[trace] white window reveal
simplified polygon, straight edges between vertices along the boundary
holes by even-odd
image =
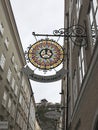
[[[2,54],[0,60],[0,67],[4,70],[5,63],[6,59],[4,55],[5,54]]]
[[[18,93],[18,86],[16,84],[15,89],[15,94],[17,97]]]
[[[22,92],[21,94],[20,92],[19,103],[21,104],[23,100]]]
[[[77,79],[76,70],[75,73],[73,80],[73,92],[74,104],[75,104],[77,97],[78,93],[77,86]]]
[[[7,78],[8,82],[12,81],[11,80],[11,75],[12,73],[10,68],[8,69]]]
[[[12,78],[12,82],[11,86],[14,91],[15,84],[15,80],[16,79]]]
[[[8,37],[7,37],[4,42],[7,49],[8,49],[9,45],[9,41]]]
[[[11,98],[9,96],[8,107],[8,111],[11,112],[11,108],[12,102]]]
[[[4,30],[3,22],[2,24],[0,21],[0,35],[3,36]]]
[[[12,56],[11,60],[14,65],[15,59],[15,57],[13,53]]]
[[[15,117],[16,105],[13,101],[12,106],[12,116]]]
[[[3,98],[2,103],[4,107],[6,107],[8,94],[7,95],[7,91],[5,89],[3,96]]]
[[[78,19],[79,15],[81,5],[80,0],[77,0],[76,7],[77,13],[77,17]]]
[[[18,66],[15,62],[14,67],[16,72],[18,70]]]
[[[21,76],[20,72],[17,73],[19,80],[21,77]]]
[[[81,84],[85,74],[85,61],[84,63],[85,60],[84,55],[84,51],[82,46],[80,50],[79,61],[79,71],[80,83]]]

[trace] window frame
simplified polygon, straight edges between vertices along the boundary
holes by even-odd
[[[79,71],[79,75],[80,87],[81,85],[85,75],[85,60],[84,47],[81,47],[80,50],[78,58],[79,60],[78,59],[79,63],[79,67],[78,65]]]
[[[8,51],[9,46],[9,42],[10,44],[8,37],[6,37],[4,42],[7,49]]]
[[[2,104],[6,108],[7,105],[7,100],[8,100],[8,93],[6,89],[4,90],[4,93],[3,93]],[[6,97],[5,97],[6,94]],[[5,93],[7,93],[5,94]],[[5,99],[6,98],[6,99]]]
[[[2,22],[0,22],[0,35],[3,36],[4,30],[4,26]]]
[[[12,72],[10,68],[10,66],[7,73],[7,81],[10,83],[11,82]]]
[[[89,19],[90,19],[90,26],[91,26],[91,36],[92,36],[92,42],[91,42],[91,47],[93,51],[94,48],[96,43],[96,39],[98,37],[98,25],[97,25],[97,19],[96,19],[96,15],[98,17],[98,3],[97,0],[96,0],[97,5],[96,4],[94,4],[94,0],[93,0],[90,2],[90,8],[89,8]],[[94,8],[96,6],[96,8]],[[96,5],[94,6],[94,5]]]
[[[6,58],[4,54],[2,52],[0,59],[0,66],[3,71],[5,67]]]

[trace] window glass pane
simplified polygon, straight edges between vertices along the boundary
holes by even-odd
[[[6,60],[4,55],[2,53],[0,60],[0,66],[4,71],[5,61]]]
[[[11,106],[12,102],[10,97],[8,103],[8,109],[10,113],[11,111]]]
[[[16,71],[18,70],[18,64],[17,66],[16,62],[14,66]]]
[[[2,23],[0,21],[0,34],[3,35],[4,29],[4,27]]]
[[[3,96],[2,104],[6,107],[7,101],[7,97],[8,95],[6,90],[5,89]]]
[[[96,11],[97,5],[97,0],[93,0],[94,12]]]
[[[12,72],[11,72],[10,68],[8,69],[7,78],[8,82],[12,81],[11,80],[11,76]]]
[[[98,9],[97,7],[96,15],[95,15],[97,27],[98,25]]]
[[[84,58],[83,47],[81,47],[81,60]]]
[[[75,104],[77,97],[77,82],[76,71],[75,74],[73,81],[73,90],[74,100],[74,104]]]
[[[24,87],[24,78],[22,78],[22,87]]]
[[[5,44],[8,50],[9,42],[8,38],[6,38],[4,44],[5,42]]]
[[[79,55],[79,73],[80,81],[80,85],[82,82],[82,78],[83,80],[82,76],[82,72],[81,59]]]
[[[96,31],[94,30],[96,30],[94,25],[93,24],[91,29],[92,37],[92,50],[94,48],[96,41]]]
[[[15,60],[14,54],[12,54],[12,57],[11,60],[13,64]]]
[[[15,79],[13,77],[11,86],[14,91],[15,82]]]
[[[17,73],[19,80],[21,77],[21,76],[20,72]]]
[[[91,7],[90,14],[90,20],[92,26],[93,20],[93,16],[92,9]]]
[[[21,104],[23,100],[23,97],[21,93],[20,92],[19,103]]]
[[[12,115],[14,118],[15,114],[16,106],[14,102],[12,105]]]
[[[84,77],[85,73],[85,64],[84,59],[85,61],[84,56],[84,54],[83,47],[81,47],[79,58],[79,72],[80,78],[80,82],[81,84]]]
[[[16,84],[15,89],[15,94],[17,97],[18,91],[18,86]]]
[[[83,78],[85,74],[85,71],[84,60],[82,62],[82,66]]]
[[[79,16],[80,7],[81,5],[80,0],[77,0],[76,6],[77,12],[77,19]]]

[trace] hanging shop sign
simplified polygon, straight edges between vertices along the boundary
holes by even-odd
[[[27,66],[22,69],[24,73],[28,76],[28,78],[35,81],[47,83],[48,82],[53,82],[59,80],[63,78],[66,72],[64,68],[63,68],[60,70],[56,70],[56,66],[57,67],[63,62],[64,56],[64,52],[62,46],[57,43],[56,41],[52,40],[51,40],[49,38],[43,39],[38,41],[32,45],[31,44],[29,48],[28,46],[28,50],[25,54],[27,58],[27,59],[33,66],[33,67],[37,68],[41,70],[43,70],[43,72],[47,72],[49,70],[53,70],[55,67],[56,73],[55,75],[47,76],[39,75],[34,72],[35,69],[33,70],[28,67],[30,66]]]
[[[50,119],[59,119],[61,117],[61,113],[56,111],[50,111],[45,113],[45,117],[49,118]]]
[[[55,75],[47,76],[38,75],[34,73],[35,72],[28,67],[30,66],[27,66],[23,68],[22,71],[26,74],[29,79],[39,82],[47,83],[50,82],[54,82],[59,80],[62,79],[67,72],[68,71],[63,68],[56,73]]]
[[[29,47],[28,55],[28,59],[31,63],[31,64],[37,68],[44,70],[47,70],[52,69],[60,65],[62,62],[64,58],[64,54],[62,46],[61,46],[55,41],[47,39],[43,40],[38,41],[34,44]]]

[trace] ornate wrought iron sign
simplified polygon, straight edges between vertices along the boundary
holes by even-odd
[[[48,76],[44,76],[35,74],[33,70],[32,70],[27,66],[23,68],[22,71],[27,75],[29,79],[39,82],[47,83],[52,82],[58,81],[58,80],[62,79],[67,72],[63,67],[61,70],[60,70],[54,75]]]
[[[41,40],[37,42],[30,47],[28,52],[28,56],[29,60],[31,63],[32,64],[36,67],[40,69],[47,70],[52,69],[56,67],[62,63],[64,57],[63,48],[56,42],[52,40],[46,39],[45,40]]]
[[[86,40],[87,34],[86,36],[86,31],[84,27],[80,25],[75,25],[68,28],[62,28],[58,30],[54,30],[52,35],[46,34],[35,34],[35,32],[33,32],[33,35],[36,39],[36,36],[46,36],[47,38],[42,40],[36,41],[37,42],[33,44],[28,47],[28,51],[26,52],[25,53],[26,56],[28,61],[35,67],[39,69],[47,72],[49,70],[55,69],[57,67],[63,62],[64,58],[64,51],[62,46],[60,45],[55,41],[48,38],[49,36],[56,37],[64,37],[65,40],[68,40],[69,37],[73,43],[77,46],[82,47],[80,46],[85,46],[87,44]],[[56,73],[55,75],[47,76],[39,75],[34,72],[34,70],[31,70],[28,66],[23,68],[24,73],[29,77],[27,78],[34,80],[34,81],[43,82],[51,82],[56,81],[62,79],[67,71],[63,68],[60,70],[56,71]]]
[[[63,62],[64,56],[64,52],[62,46],[57,43],[56,41],[52,40],[51,40],[48,38],[44,39],[38,41],[29,47],[27,52],[25,52],[25,54],[27,58],[27,59],[34,67],[44,71],[44,72],[48,72],[46,71],[51,70],[57,67]],[[27,75],[29,79],[40,82],[45,82],[43,83],[49,82],[53,82],[59,80],[63,78],[66,72],[67,71],[63,68],[60,70],[56,71],[56,74],[52,75],[52,74],[48,76],[39,75],[35,73],[35,70],[31,70],[29,66],[27,66],[23,68],[22,71]]]

